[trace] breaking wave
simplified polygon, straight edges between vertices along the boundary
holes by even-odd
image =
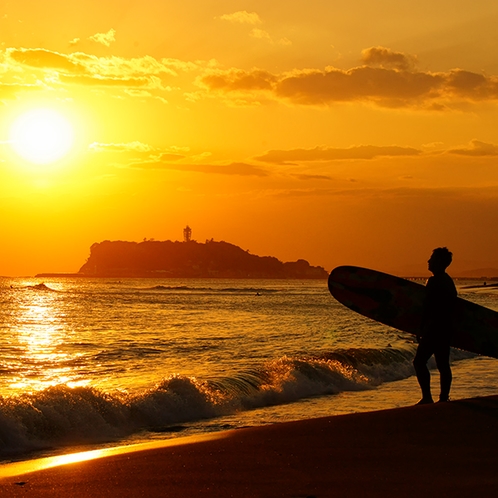
[[[56,292],[56,290],[48,286],[44,283],[38,283],[40,284],[35,284],[26,286],[25,289],[39,291],[47,291]]]
[[[258,368],[248,369],[231,376],[203,380],[192,377],[174,375],[164,379],[155,386],[137,393],[107,392],[91,387],[72,388],[61,384],[35,393],[2,398],[0,408],[0,455],[7,456],[26,453],[31,451],[83,444],[97,444],[119,440],[141,431],[164,432],[171,426],[213,418],[262,407],[287,403],[313,396],[335,394],[339,392],[370,389],[383,383],[412,376],[413,348],[401,349],[387,348],[383,349],[356,349],[338,350],[321,356],[284,357],[269,362]]]

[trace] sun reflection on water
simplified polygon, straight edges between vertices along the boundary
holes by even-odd
[[[66,345],[68,337],[68,333],[63,304],[63,294],[60,289],[53,289],[42,284],[35,284],[28,282],[16,290],[16,306],[12,313],[11,342],[12,350],[10,356],[9,366],[13,374],[6,388],[11,393],[31,392],[41,390],[57,384],[64,384],[74,387],[82,382],[74,382],[75,374],[70,364],[74,356],[67,351]]]

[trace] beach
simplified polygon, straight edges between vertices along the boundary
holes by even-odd
[[[114,450],[109,457],[102,451],[97,458],[26,473],[30,465],[35,469],[36,462],[22,464],[21,471],[13,464],[3,466],[0,481],[0,496],[19,497],[212,497],[303,497],[450,496],[454,497],[495,496],[498,491],[498,452],[495,445],[498,440],[498,395],[443,403],[320,418],[233,430],[197,438],[179,438],[160,447],[144,449],[139,446]]]

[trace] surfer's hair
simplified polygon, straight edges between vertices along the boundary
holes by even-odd
[[[446,269],[451,263],[453,254],[449,251],[447,247],[440,247],[433,250],[433,255]]]

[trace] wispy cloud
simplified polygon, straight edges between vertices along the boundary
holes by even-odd
[[[160,80],[151,76],[147,77],[129,78],[131,77],[104,77],[96,75],[59,75],[59,81],[66,83],[88,86],[113,87],[132,87],[139,88],[143,87],[150,88],[161,88],[161,84]]]
[[[250,35],[251,37],[268,41],[273,44],[286,45],[292,45],[292,43],[289,39],[285,37],[278,39],[274,39],[270,34],[270,33],[265,30],[259,28],[255,28],[251,30]]]
[[[319,161],[352,160],[358,159],[369,160],[384,156],[414,156],[418,155],[422,152],[415,148],[395,146],[383,146],[364,145],[347,148],[340,148],[318,147],[311,149],[273,150],[263,155],[256,158],[261,161],[277,164],[295,164],[300,162]]]
[[[248,24],[252,25],[261,24],[262,22],[259,16],[256,12],[249,12],[245,11],[238,11],[233,13],[220,16],[220,19],[234,23]]]
[[[40,84],[18,84],[0,83],[0,99],[15,99],[18,94],[24,92],[43,89],[43,86]]]
[[[114,166],[125,168],[148,170],[170,170],[208,174],[214,174],[236,176],[249,176],[264,177],[269,176],[269,172],[260,166],[242,162],[234,162],[227,164],[204,163],[211,154],[209,152],[197,153],[192,153],[188,147],[170,147],[159,149],[139,141],[124,143],[101,143],[95,142],[89,145],[90,151],[101,154],[105,153],[112,154],[115,161]]]
[[[297,179],[300,180],[308,181],[313,180],[324,180],[328,181],[332,180],[332,177],[325,175],[309,174],[303,173],[301,174],[293,174],[292,176]]]
[[[118,77],[145,76],[164,74],[177,75],[171,67],[170,61],[166,59],[161,61],[149,56],[129,59],[115,56],[105,57],[99,57],[79,52],[64,54],[43,49],[8,48],[6,52],[7,58],[26,66],[43,69],[56,69],[66,74],[85,74],[105,77],[110,76]]]
[[[131,167],[142,169],[164,169],[188,172],[194,172],[208,174],[230,175],[243,176],[251,176],[264,177],[269,176],[269,172],[260,167],[241,162],[234,162],[226,165],[214,164],[180,164],[163,161],[148,161],[146,162],[134,163]]]
[[[466,156],[481,156],[479,157],[488,156],[498,156],[498,145],[487,143],[480,141],[476,140],[472,140],[469,146],[464,148],[458,148],[449,150],[448,153]]]
[[[150,152],[154,150],[150,145],[137,141],[132,142],[122,143],[104,143],[94,142],[89,145],[89,147],[92,151],[99,152],[131,152],[129,151],[138,152]]]
[[[62,84],[121,88],[154,89],[169,91],[168,87],[162,84],[162,77],[176,77],[179,64],[172,64],[170,60],[160,61],[152,57],[147,56],[129,59],[114,56],[106,57],[99,57],[79,52],[64,54],[43,49],[8,48],[4,53],[5,65],[11,68],[18,80],[22,78],[22,68],[39,70],[45,73],[46,78],[42,77],[36,78],[38,82],[45,80],[47,85]],[[26,79],[34,77],[33,71],[26,75]],[[143,93],[136,96],[143,97]]]
[[[108,47],[112,44],[111,43],[115,42],[115,38],[116,30],[111,28],[108,32],[104,33],[96,33],[96,34],[89,37],[89,40],[102,44]]]
[[[250,25],[251,26],[261,25],[263,22],[259,15],[255,12],[249,12],[245,11],[238,11],[231,14],[226,14],[219,17],[219,19],[233,23]],[[287,37],[275,38],[266,30],[258,27],[253,27],[249,33],[250,37],[266,41],[272,44],[284,45],[291,45],[292,43]]]
[[[79,74],[87,71],[84,65],[74,57],[65,55],[44,49],[27,49],[22,48],[18,49],[8,49],[7,52],[8,56],[14,61],[22,65],[43,69],[55,69],[74,74]]]

